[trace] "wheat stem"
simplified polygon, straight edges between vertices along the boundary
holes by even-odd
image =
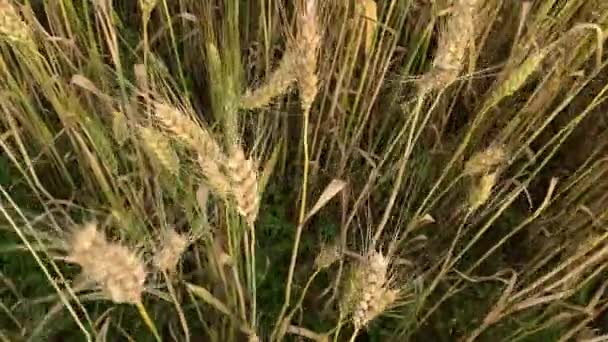
[[[252,285],[251,286],[252,290],[251,327],[255,329],[257,320],[257,284],[256,275],[257,277],[256,268],[256,241],[255,226],[254,222],[249,224],[250,229],[249,230],[251,234],[251,243],[250,247],[251,251],[251,264],[252,274],[251,281]]]
[[[349,338],[349,342],[355,342],[356,340],[356,338],[359,332],[359,330],[357,327],[353,332],[350,339]]]
[[[295,270],[301,237],[304,225],[304,221],[306,213],[306,209],[309,163],[309,156],[308,141],[307,137],[308,133],[308,109],[304,114],[304,121],[302,133],[304,149],[303,170],[302,190],[300,205],[299,223],[296,229],[291,258],[286,284],[284,302],[283,306],[277,320],[277,326],[280,326],[286,312],[290,304],[293,279]],[[275,326],[275,332],[278,330]]]

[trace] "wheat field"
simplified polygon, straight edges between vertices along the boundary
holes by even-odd
[[[0,0],[0,341],[208,341],[212,342],[341,341],[608,341],[608,52],[608,1],[602,0],[71,0]]]

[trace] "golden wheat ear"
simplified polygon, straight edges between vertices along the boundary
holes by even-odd
[[[469,190],[468,202],[470,210],[476,210],[484,204],[489,200],[493,190],[498,180],[499,173],[494,171],[493,173],[485,174],[475,180]]]
[[[155,116],[166,129],[171,132],[176,138],[184,143],[190,148],[202,154],[206,155],[210,158],[215,158],[221,155],[221,149],[210,133],[187,114],[175,107],[164,103],[157,102],[154,105]]]
[[[475,38],[474,22],[476,11],[480,6],[482,2],[481,0],[457,0],[454,5],[452,13],[447,22],[445,29],[440,36],[435,57],[432,64],[432,70],[422,78],[421,83],[423,89],[430,90],[439,89],[447,87],[456,81],[464,67],[466,52],[471,43]]]
[[[248,90],[240,100],[240,107],[244,109],[256,109],[266,107],[276,98],[287,93],[289,91],[289,87],[294,83],[296,79],[294,70],[297,66],[297,59],[294,53],[287,51],[281,60],[279,66],[273,71],[264,84],[253,90]]]
[[[11,3],[9,0],[0,0],[0,38],[4,37],[6,39],[13,42],[24,44],[33,44],[33,41],[29,27],[22,19],[17,10]]]
[[[82,228],[74,231],[69,242],[70,250],[66,260],[79,265],[84,276],[97,284],[107,298],[115,303],[126,303],[135,304],[140,303],[146,277],[146,271],[144,263],[140,256],[125,246],[107,241],[104,233],[93,223],[88,223]]]
[[[387,310],[396,302],[400,294],[400,290],[391,287],[392,283],[389,273],[390,258],[377,251],[370,251],[367,256],[356,265],[347,281],[347,287],[344,296],[341,301],[341,307],[345,314],[351,315],[351,319],[356,330],[364,328],[373,320],[384,313]]]
[[[318,56],[321,40],[320,30],[317,15],[318,5],[316,0],[308,0],[298,18],[298,34],[295,43],[295,48],[298,54],[297,82],[300,94],[301,105],[304,112],[309,110],[318,92],[318,85],[319,81],[317,73]]]
[[[507,161],[508,157],[507,151],[502,146],[492,145],[485,150],[475,153],[465,164],[464,173],[468,175],[479,175],[492,172],[496,168],[502,165]]]
[[[169,229],[161,234],[158,250],[156,252],[153,258],[153,264],[158,270],[166,272],[171,272],[175,271],[180,260],[187,248],[190,241],[187,236],[178,233],[172,229]]]
[[[236,202],[239,213],[246,219],[249,224],[253,224],[257,217],[259,209],[259,193],[258,188],[257,173],[255,169],[255,163],[253,159],[245,157],[243,150],[240,147],[235,149],[231,156],[227,161],[226,166],[232,186],[232,193]]]

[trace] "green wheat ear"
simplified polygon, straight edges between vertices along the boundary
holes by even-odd
[[[163,168],[173,175],[179,174],[180,160],[176,152],[171,146],[169,139],[165,135],[151,127],[140,127],[139,131],[141,139],[146,151],[152,159],[159,163]]]
[[[497,87],[490,97],[488,103],[487,107],[491,107],[499,103],[503,99],[511,96],[521,88],[532,74],[537,70],[549,51],[549,49],[545,48],[531,55],[521,64],[515,69],[509,73],[507,78]]]

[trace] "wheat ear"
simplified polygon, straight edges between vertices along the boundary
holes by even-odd
[[[298,53],[298,66],[296,74],[300,93],[301,106],[304,112],[308,112],[318,92],[318,82],[317,67],[319,50],[321,39],[319,31],[317,16],[317,0],[307,0],[304,8],[298,19],[298,32],[295,49]]]
[[[341,256],[338,245],[334,244],[324,245],[321,248],[319,253],[315,259],[314,264],[316,269],[321,270],[325,269],[329,267],[333,264],[340,259]]]
[[[469,191],[469,198],[468,196],[469,207],[472,211],[477,209],[487,202],[498,179],[498,172],[494,172],[483,175],[473,183]]]
[[[446,24],[446,28],[440,36],[436,56],[432,64],[433,68],[428,74],[423,77],[421,84],[424,88],[429,90],[447,87],[455,81],[463,69],[467,49],[474,38],[474,25],[475,11],[479,6],[480,0],[457,0],[453,7],[453,12]]]
[[[220,155],[220,147],[208,131],[193,120],[189,115],[170,105],[163,103],[156,103],[154,106],[155,110],[155,114],[159,121],[180,140],[199,153],[214,158]]]
[[[107,241],[105,236],[94,223],[88,223],[82,228],[74,232],[70,241],[70,250],[66,260],[79,265],[84,276],[98,284],[107,298],[115,303],[126,303],[135,304],[140,303],[146,277],[146,272],[144,264],[140,257],[125,246]]]
[[[180,259],[188,246],[189,242],[189,238],[186,236],[178,233],[171,229],[162,233],[158,249],[153,259],[155,267],[161,271],[172,272],[176,269]]]
[[[464,169],[464,173],[468,175],[478,175],[492,172],[497,167],[505,163],[507,159],[507,151],[502,147],[497,145],[493,145],[484,150],[476,153],[466,162]]]
[[[392,281],[389,277],[389,268],[390,260],[380,252],[372,251],[357,265],[348,279],[347,288],[341,303],[343,314],[352,314],[351,318],[356,330],[364,328],[373,320],[377,317],[381,315],[393,305],[398,299],[400,292],[398,289],[391,288]]]
[[[179,159],[176,153],[171,146],[169,140],[160,132],[150,127],[140,127],[139,132],[146,151],[150,156],[150,157],[156,161],[166,170],[173,175],[177,175],[179,172]]]
[[[237,146],[226,164],[229,176],[232,186],[232,193],[236,202],[239,213],[246,219],[248,223],[253,224],[256,220],[259,208],[259,197],[257,177],[257,173],[255,169],[255,162],[251,159],[246,159],[243,150]]]
[[[502,82],[498,86],[492,94],[488,106],[492,106],[498,103],[502,99],[511,96],[523,86],[531,75],[535,72],[549,51],[549,48],[545,48],[539,51],[538,51],[531,55],[515,69],[509,72],[508,77]]]
[[[20,16],[17,10],[11,3],[9,0],[0,0],[0,35],[13,42],[28,44],[32,44],[33,42],[30,29]]]
[[[254,90],[248,90],[244,96],[240,99],[240,107],[246,109],[255,109],[264,107],[270,104],[273,99],[288,92],[289,88],[296,78],[295,76],[296,60],[294,53],[288,50],[283,57],[277,69],[273,71],[266,82]]]
[[[199,165],[207,183],[214,192],[226,200],[231,189],[230,181],[220,167],[226,159],[219,145],[207,130],[202,127],[186,114],[174,107],[163,103],[155,103],[155,113],[160,122],[180,140],[190,148],[197,152]]]

